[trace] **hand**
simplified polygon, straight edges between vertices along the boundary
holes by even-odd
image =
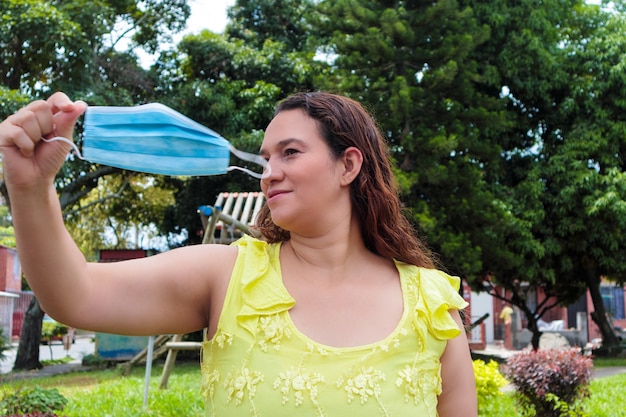
[[[31,186],[42,182],[51,183],[64,161],[69,150],[69,145],[61,142],[44,143],[41,139],[59,136],[71,139],[76,121],[86,111],[86,104],[80,101],[72,102],[64,93],[55,93],[45,101],[41,100],[32,102],[0,123],[0,148],[7,186]]]

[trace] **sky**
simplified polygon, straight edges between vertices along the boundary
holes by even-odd
[[[188,0],[188,3],[191,8],[191,15],[187,22],[187,28],[182,32],[174,36],[174,43],[178,43],[184,35],[191,33],[198,33],[204,29],[208,29],[216,33],[220,33],[224,30],[227,19],[226,12],[228,7],[233,6],[236,0]],[[158,54],[150,56],[141,50],[137,51],[142,67],[149,68],[150,66],[158,56]],[[119,47],[125,47],[126,45],[123,41]]]
[[[214,32],[220,33],[223,31],[226,24],[226,9],[234,4],[236,0],[189,0],[188,4],[191,6],[191,15],[188,21],[188,26],[185,33],[196,33],[203,29],[209,29]]]

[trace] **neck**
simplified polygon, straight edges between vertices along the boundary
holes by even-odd
[[[300,235],[292,233],[291,238],[285,245],[285,250],[293,255],[293,259],[307,266],[327,271],[341,269],[354,263],[361,261],[363,257],[373,255],[366,248],[364,244],[360,229],[356,221],[353,220],[348,222],[344,227],[337,227],[332,230],[327,232],[320,236],[313,237]]]

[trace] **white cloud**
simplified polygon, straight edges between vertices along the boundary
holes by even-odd
[[[191,15],[189,19],[185,33],[196,33],[204,29],[208,29],[214,32],[220,33],[224,30],[226,23],[226,9],[234,4],[236,0],[189,0],[188,4],[191,6]]]

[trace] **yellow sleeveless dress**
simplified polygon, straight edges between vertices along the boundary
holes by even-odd
[[[280,244],[269,244],[247,236],[234,243],[239,252],[226,295],[216,334],[203,344],[201,372],[203,377],[202,390],[206,403],[206,416],[229,417],[247,416],[262,417],[326,416],[331,417],[409,416],[436,417],[437,397],[441,391],[440,358],[448,340],[460,334],[458,327],[448,313],[448,309],[463,309],[467,304],[457,293],[461,281],[442,272],[395,262],[401,278],[404,303],[404,313],[394,332],[380,342],[358,347],[336,348],[317,343],[300,332],[290,319],[289,310],[296,304],[282,283],[279,260]]]

